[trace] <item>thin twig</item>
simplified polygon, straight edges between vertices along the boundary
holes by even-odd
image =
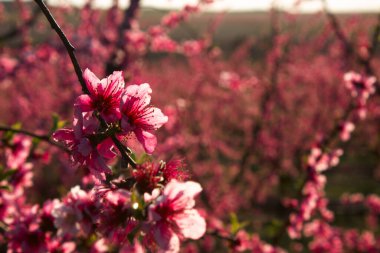
[[[127,67],[129,63],[129,55],[128,50],[124,50],[127,42],[125,40],[125,31],[131,30],[131,22],[135,17],[140,4],[140,0],[131,0],[128,9],[126,9],[122,23],[118,26],[118,37],[116,47],[108,60],[106,64],[105,69],[107,75],[112,73],[113,71],[123,69]],[[123,57],[118,62],[118,53],[123,50]]]
[[[0,131],[7,132],[19,133],[25,135],[35,138],[48,143],[61,149],[68,153],[70,153],[69,149],[68,149],[60,144],[60,143],[54,141],[47,135],[41,135],[21,129],[16,129],[9,127],[4,126],[0,126]]]
[[[75,53],[75,49],[66,36],[52,15],[50,11],[43,1],[41,0],[35,0],[35,1],[38,5],[51,25],[52,29],[54,29],[60,38],[64,45],[69,55],[75,70],[78,79],[82,87],[83,92],[87,94],[89,94],[89,92],[82,74],[82,70],[76,57]]]
[[[114,136],[111,137],[116,146],[119,150],[123,159],[127,161],[132,167],[136,168],[136,163],[125,151],[124,145]]]
[[[354,53],[352,45],[350,43],[346,37],[335,15],[332,14],[328,9],[326,0],[322,0],[323,8],[323,9],[327,16],[329,20],[335,34],[343,46],[345,51],[345,54],[346,58],[353,55]]]
[[[82,89],[85,94],[90,94],[85,81],[82,74],[82,70],[76,57],[75,53],[75,49],[66,36],[52,15],[48,8],[42,0],[34,0],[38,5],[46,17],[49,22],[51,26],[56,32],[60,38],[66,49],[69,55],[75,70],[78,79],[81,85]],[[136,164],[130,156],[126,153],[122,143],[114,136],[111,137],[116,146],[119,150],[122,156],[132,167],[136,167]],[[106,126],[107,125],[104,119],[99,116],[98,118],[101,124]]]
[[[25,27],[29,27],[31,26],[37,21],[39,14],[40,13],[38,8],[37,8],[33,10],[32,17],[30,18],[22,24],[0,35],[0,41],[3,42],[5,41],[13,38],[20,34]]]
[[[214,230],[214,231],[207,232],[206,234],[210,236],[216,237],[217,238],[228,242],[232,244],[236,244],[237,242],[237,240],[235,238],[228,236],[221,235],[218,231]]]

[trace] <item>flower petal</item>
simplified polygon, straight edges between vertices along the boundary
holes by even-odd
[[[83,77],[86,83],[86,85],[91,95],[95,95],[96,93],[96,91],[95,91],[97,87],[100,83],[101,82],[96,76],[96,75],[87,68],[86,68],[83,74]]]
[[[185,238],[188,238],[196,240],[200,238],[205,234],[206,230],[206,224],[205,219],[201,216],[200,215],[197,210],[193,209],[189,209],[191,210],[186,210],[182,212],[175,214],[173,218],[175,221],[182,234]]]
[[[62,129],[55,131],[52,136],[55,141],[70,142],[74,141],[74,131],[71,129]]]
[[[121,71],[114,71],[113,73],[106,78],[102,79],[101,81],[101,85],[104,92],[104,95],[105,97],[113,95],[118,95],[120,96],[123,89],[125,85],[123,76]]]
[[[192,181],[188,181],[183,183],[173,179],[166,186],[164,190],[164,195],[166,195],[168,200],[174,200],[173,205],[173,209],[176,210],[181,210],[193,208],[195,204],[195,200],[194,199],[202,190],[202,188],[199,183],[194,182]]]
[[[111,138],[107,138],[107,139],[103,141],[99,144],[98,143],[97,149],[100,155],[105,158],[107,159],[111,159],[115,157],[116,155],[116,154],[112,149],[114,148],[114,144]]]
[[[74,106],[78,107],[81,111],[82,112],[88,112],[94,110],[94,109],[91,104],[92,100],[89,95],[80,95],[76,100]]]
[[[163,223],[165,222],[161,222],[154,226],[154,227],[152,232],[155,240],[159,247],[164,251],[161,252],[170,253],[174,253],[179,252],[180,241],[179,240],[178,236],[170,229],[169,224]]]
[[[157,140],[156,136],[149,132],[143,130],[139,128],[138,128],[134,130],[134,132],[138,140],[143,146],[146,152],[146,153],[150,154],[153,153],[154,150],[157,144]]]
[[[159,128],[164,124],[168,122],[168,117],[164,115],[160,109],[155,107],[145,109],[145,114],[150,116],[145,118],[144,118],[142,126],[144,129],[144,126],[149,128],[150,129],[155,129],[155,130]],[[149,114],[148,112],[149,109]]]
[[[149,84],[145,83],[144,83],[140,85],[131,85],[127,86],[126,90],[122,98],[121,107],[122,111],[131,111],[140,110],[150,104],[151,98],[150,94],[152,93],[152,89],[151,89]]]

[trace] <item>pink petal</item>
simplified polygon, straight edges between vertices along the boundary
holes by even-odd
[[[80,95],[76,100],[74,106],[78,107],[82,112],[88,112],[94,110],[94,109],[91,104],[92,100],[88,95]]]
[[[202,188],[199,183],[193,182],[194,181],[180,182],[176,181],[178,180],[172,179],[166,186],[164,190],[164,195],[166,195],[168,200],[174,200],[173,205],[173,210],[177,210],[189,209],[195,206],[195,202],[194,198],[202,191]]]
[[[138,85],[130,85],[127,87],[125,92],[122,98],[121,107],[123,111],[126,110],[135,110],[139,108],[145,108],[150,103],[151,99],[150,93],[151,94],[152,93],[152,89],[151,89],[149,84],[145,83],[144,84]]]
[[[121,122],[121,126],[124,134],[127,134],[134,129],[134,125],[133,127],[129,122],[127,117],[122,117]]]
[[[92,116],[92,113],[84,113],[83,115],[82,113],[83,121],[82,119],[83,128],[83,132],[87,134],[92,134],[96,132],[99,126],[99,122],[96,118]]]
[[[91,172],[97,179],[101,180],[105,180],[106,178],[105,174],[109,174],[112,172],[111,170],[107,165],[105,161],[100,155],[93,151],[91,159],[88,162],[89,168]]]
[[[159,108],[151,107],[153,108],[149,108],[146,110],[150,110],[149,117],[147,117],[144,119],[144,123],[156,129],[160,128],[162,125],[168,122],[168,117],[164,115],[160,109]]]
[[[170,229],[169,224],[168,224],[161,222],[156,224],[157,225],[153,227],[153,235],[156,242],[161,249],[166,253],[174,253],[179,252],[180,241],[179,240],[178,236]]]
[[[119,108],[111,108],[107,113],[103,113],[102,111],[101,116],[108,122],[106,123],[111,123],[117,121],[121,119],[121,115],[120,110]]]
[[[79,140],[80,139],[82,138],[83,132],[83,115],[79,107],[74,107],[74,113],[73,126],[74,130],[75,138]]]
[[[205,234],[206,230],[206,224],[205,219],[201,216],[200,215],[197,210],[193,209],[189,209],[191,210],[186,210],[183,212],[176,214],[175,215],[173,219],[175,221],[181,232],[184,237],[196,240],[200,238]]]
[[[111,138],[107,138],[107,139],[103,141],[99,144],[98,143],[97,149],[100,155],[105,158],[107,159],[111,159],[115,157],[116,155],[117,154],[113,151],[114,145],[114,144]]]
[[[87,138],[83,138],[79,141],[81,142],[77,145],[78,151],[80,154],[86,157],[91,153],[92,149],[90,142]]]
[[[106,78],[102,79],[101,82],[101,86],[104,92],[104,96],[109,96],[117,91],[121,91],[124,87],[125,85],[123,76],[121,71],[114,71],[113,73]]]
[[[55,141],[64,141],[66,142],[71,141],[69,142],[74,141],[74,133],[72,129],[61,129],[54,132],[52,136]]]
[[[157,144],[157,138],[151,133],[143,130],[139,128],[138,128],[134,130],[134,132],[138,140],[143,146],[146,152],[146,153],[150,154],[153,153],[154,150]]]
[[[96,77],[96,75],[87,68],[86,68],[83,74],[83,77],[86,83],[86,85],[90,92],[90,94],[94,95],[96,93],[95,91],[98,85],[101,81]]]

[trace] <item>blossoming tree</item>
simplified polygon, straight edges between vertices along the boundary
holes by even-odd
[[[380,63],[377,51],[380,28],[380,18],[371,16],[339,17],[329,12],[327,1],[323,13],[305,17],[278,11],[275,7],[265,16],[270,32],[244,39],[233,51],[218,45],[217,35],[227,14],[214,14],[210,19],[201,11],[214,1],[201,0],[178,11],[160,14],[157,21],[139,19],[140,0],[131,0],[127,9],[121,9],[117,0],[109,10],[93,9],[91,0],[80,9],[69,7],[48,7],[44,1],[36,0],[31,4],[15,0],[17,23],[0,34],[0,123],[0,250],[6,252],[248,252],[260,253],[291,252],[380,252],[379,224],[380,200],[378,189],[380,156],[378,79]],[[0,4],[0,22],[12,22],[7,5]],[[189,30],[193,37],[177,36],[178,30]]]

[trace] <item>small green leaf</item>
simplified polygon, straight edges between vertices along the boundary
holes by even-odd
[[[238,219],[237,215],[234,213],[230,213],[231,232],[234,235],[240,230],[245,227],[250,223],[248,222],[240,222]]]
[[[1,173],[0,176],[0,181],[5,180],[12,176],[13,175],[18,171],[14,169],[15,170],[9,170]]]
[[[274,219],[267,224],[266,225],[264,229],[264,233],[269,237],[273,237],[277,235],[280,231],[283,225],[283,221],[276,219]]]
[[[22,123],[18,122],[12,125],[11,126],[12,129],[20,130],[22,127]]]
[[[41,141],[41,139],[37,138],[33,138],[32,141],[33,146],[37,146]]]
[[[135,160],[137,164],[142,164],[149,161],[152,161],[152,157],[149,155],[145,153],[144,152],[141,156],[136,159]]]
[[[52,126],[50,132],[51,130],[51,134],[52,133],[59,129],[63,128],[66,124],[67,122],[63,120],[61,120],[59,119],[59,115],[54,113],[52,116],[52,122],[53,120]]]

